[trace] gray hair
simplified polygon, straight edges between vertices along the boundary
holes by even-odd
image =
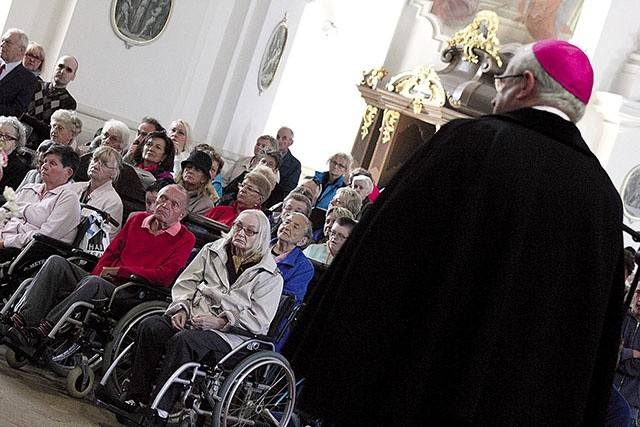
[[[234,221],[234,224],[246,216],[252,216],[258,220],[258,227],[257,238],[253,246],[250,251],[250,255],[259,254],[262,258],[270,252],[270,242],[271,238],[269,221],[265,214],[262,211],[254,209],[248,209],[241,212]],[[223,239],[224,245],[230,244],[232,238],[235,232],[234,228],[232,227],[231,231],[224,236]]]
[[[533,53],[533,44],[529,44],[518,48],[510,62],[512,74],[519,74],[527,70],[533,74],[536,80],[536,91],[538,98],[543,104],[555,107],[566,113],[574,124],[580,120],[584,114],[586,105],[561,85],[546,72]]]
[[[124,123],[118,120],[110,119],[105,122],[102,128],[103,133],[110,129],[112,129],[120,135],[121,143],[123,151],[128,148],[129,140],[129,130],[128,126]]]
[[[55,121],[64,123],[68,130],[74,134],[74,138],[82,132],[83,123],[81,119],[78,117],[76,112],[72,110],[59,109],[54,112],[51,116],[50,121],[53,122]]]
[[[258,137],[256,141],[256,142],[262,140],[267,140],[271,144],[271,148],[274,150],[278,150],[278,142],[275,138],[270,135],[263,135],[259,137]]]
[[[29,40],[27,34],[22,30],[15,28],[10,28],[4,33],[7,34],[16,34],[18,35],[17,42],[17,46],[26,50],[27,47],[29,43]]]
[[[351,181],[352,186],[357,182],[361,182],[363,187],[367,192],[369,195],[373,190],[373,184],[372,179],[365,175],[357,175],[353,177],[352,182]]]
[[[346,167],[343,173],[343,176],[348,177],[350,170],[351,164],[353,160],[351,156],[346,153],[340,152],[333,155],[328,159],[327,163],[330,165],[331,161],[335,161],[340,158],[344,160],[345,160],[346,166]]]
[[[311,201],[307,196],[300,192],[296,192],[292,191],[285,197],[282,206],[284,207],[289,200],[294,200],[303,203],[305,206],[305,212],[301,212],[308,218],[311,214],[313,208]],[[307,187],[301,187],[303,188],[310,191]],[[293,190],[295,190],[299,187],[295,187],[297,188]]]
[[[101,161],[108,164],[108,163],[115,162],[115,175],[113,179],[115,181],[117,180],[120,174],[120,171],[123,165],[122,155],[116,150],[111,147],[107,146],[100,146],[94,151],[92,156],[92,160]]]
[[[18,138],[16,142],[16,149],[20,148],[24,146],[26,142],[26,133],[25,129],[23,125],[16,117],[12,116],[0,116],[0,125],[7,124],[12,126],[16,132]]]
[[[347,187],[342,187],[337,190],[334,198],[341,197],[345,199],[344,203],[344,207],[350,211],[353,215],[355,219],[362,208],[362,200],[356,191],[351,188]]]

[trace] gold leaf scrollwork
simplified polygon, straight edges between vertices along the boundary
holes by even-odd
[[[373,123],[376,116],[378,112],[378,108],[374,106],[367,104],[363,117],[363,121],[361,129],[361,139],[363,139],[369,134],[369,129]]]
[[[388,90],[412,99],[413,110],[416,115],[421,112],[424,105],[430,105],[440,107],[444,105],[446,101],[446,92],[436,71],[431,67],[426,67],[420,66],[412,72],[405,72],[393,77],[387,87]]]
[[[473,52],[474,47],[480,49],[488,53],[496,62],[498,66],[502,66],[502,61],[499,54],[500,50],[500,43],[497,34],[499,23],[499,18],[495,12],[488,10],[484,10],[477,13],[471,24],[455,33],[453,35],[448,43],[449,47],[459,46],[463,48],[463,52],[462,59],[468,62],[477,63],[479,59],[477,55]]]
[[[368,71],[363,71],[363,77],[360,83],[362,85],[366,85],[371,88],[375,89],[379,81],[383,79],[388,73],[383,67],[379,68],[375,68]]]
[[[390,142],[393,134],[395,130],[400,116],[399,112],[392,110],[386,110],[383,117],[383,121],[380,130],[382,134],[382,138],[381,142],[384,144]]]

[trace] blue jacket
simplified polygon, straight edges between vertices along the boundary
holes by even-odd
[[[328,172],[322,172],[316,171],[315,178],[323,184],[322,192],[317,201],[315,206],[323,209],[327,210],[329,203],[336,193],[339,188],[347,186],[342,175],[337,180],[332,183],[325,185],[323,180],[328,174]]]
[[[299,247],[295,247],[282,261],[276,263],[282,275],[284,283],[283,292],[289,293],[295,295],[297,304],[303,301],[307,290],[307,287],[314,274],[314,270],[313,266]]]
[[[308,285],[314,275],[314,270],[313,266],[299,247],[295,247],[282,261],[276,263],[282,275],[284,283],[283,292],[295,295],[297,304],[300,304],[304,299]],[[279,351],[286,341],[290,330],[287,330],[279,341],[275,345],[275,350]],[[276,241],[273,239],[272,244]]]

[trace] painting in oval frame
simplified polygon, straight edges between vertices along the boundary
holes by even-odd
[[[287,17],[285,13],[285,17],[276,25],[271,34],[261,60],[259,69],[257,82],[259,91],[261,93],[268,89],[271,85],[281,62],[288,36],[288,29],[286,21]]]
[[[125,46],[129,48],[134,45],[146,45],[153,42],[163,33],[167,26],[172,12],[174,0],[113,0],[111,11],[111,22],[113,29],[117,36],[125,42]]]
[[[624,179],[621,189],[621,198],[622,198],[624,214],[632,221],[640,221],[640,165],[637,165],[629,171]]]

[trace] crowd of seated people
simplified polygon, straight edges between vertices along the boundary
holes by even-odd
[[[332,156],[326,177],[306,177],[287,193],[280,181],[284,157],[287,185],[298,181],[300,173],[299,163],[288,149],[293,142],[293,132],[288,128],[280,128],[277,139],[265,134],[257,139],[253,155],[241,159],[222,176],[224,160],[210,144],[193,145],[189,123],[181,119],[175,120],[166,132],[158,121],[149,116],[142,118],[133,142],[129,145],[129,127],[121,121],[107,119],[92,142],[76,147],[83,123],[73,110],[59,109],[50,114],[50,138],[38,144],[32,164],[16,162],[14,152],[25,144],[26,130],[14,117],[0,117],[0,135],[10,162],[4,170],[13,181],[8,185],[17,189],[17,203],[20,209],[0,230],[0,262],[12,259],[37,231],[71,244],[83,218],[93,215],[90,209],[81,209],[82,202],[105,212],[120,225],[109,228],[110,244],[91,273],[84,271],[58,256],[52,256],[45,262],[28,291],[9,316],[0,317],[0,331],[6,343],[26,354],[32,354],[45,343],[47,334],[73,302],[108,299],[115,287],[133,272],[160,286],[169,286],[189,259],[193,235],[179,223],[188,212],[204,216],[231,227],[231,231],[222,239],[204,247],[174,285],[174,303],[156,326],[171,335],[183,328],[187,319],[193,331],[206,333],[206,340],[197,344],[204,350],[218,346],[222,354],[240,342],[220,331],[233,323],[260,334],[266,332],[282,291],[294,295],[297,303],[302,302],[315,269],[304,251],[313,242],[312,209],[327,187],[335,186],[334,172],[338,169],[340,186],[346,186],[349,157]],[[229,312],[211,312],[211,307],[199,305],[184,310],[180,302],[191,277],[205,264],[218,263],[233,286],[246,286],[242,282],[245,272],[267,264],[272,287],[268,313],[261,320],[241,313],[255,313],[248,301],[231,302],[239,306]],[[147,212],[128,212],[123,208],[122,186],[131,186],[130,175],[122,182],[121,173],[136,169],[136,178],[146,191],[141,202]],[[339,226],[326,243],[334,256],[350,229],[348,223]],[[180,348],[173,361],[164,359],[161,376],[171,373],[168,367],[194,358],[193,347],[186,353]],[[227,205],[220,203],[216,189],[235,181],[236,190]],[[148,383],[140,383],[138,395],[132,386],[133,397],[148,403]],[[343,217],[353,216],[345,209],[332,207],[328,216],[331,225],[343,210]],[[157,368],[146,356],[133,362]],[[141,335],[136,355],[148,347]],[[256,289],[257,282],[252,280],[246,289]],[[133,376],[132,385],[140,381],[140,376]],[[209,331],[222,338],[212,340]],[[35,44],[30,54],[38,55]],[[154,381],[153,375],[143,381]]]

